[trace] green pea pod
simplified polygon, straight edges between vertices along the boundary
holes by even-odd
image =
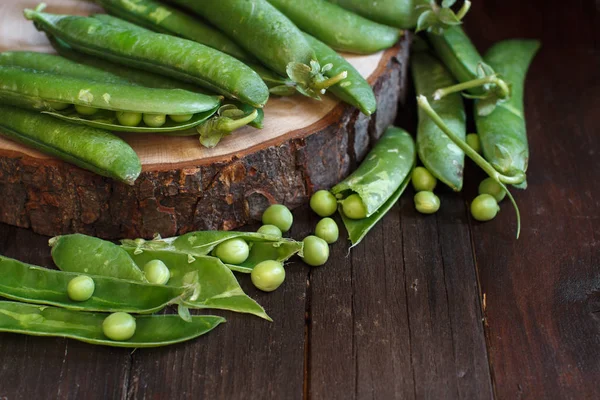
[[[360,0],[328,0],[329,2],[337,4],[347,9],[374,21],[390,26],[406,29],[411,29],[416,26],[418,15],[422,12],[415,8],[416,3],[423,3],[422,1],[408,0],[377,0],[377,2]]]
[[[360,109],[365,115],[369,116],[375,112],[377,108],[377,103],[375,95],[371,86],[353,66],[335,51],[325,44],[307,34],[303,34],[316,53],[318,60],[322,65],[331,65],[331,68],[325,72],[326,76],[333,77],[347,70],[347,77],[339,83],[330,87],[328,90],[337,97],[343,101]]]
[[[122,64],[161,73],[172,77],[197,84],[207,89],[260,108],[266,104],[269,95],[268,88],[256,73],[237,59],[201,44],[172,36],[145,31],[127,29],[102,22],[96,18],[75,16],[50,14],[42,12],[38,10],[25,10],[26,18],[34,21],[37,28],[59,38],[76,50]]]
[[[81,302],[71,300],[67,293],[68,282],[81,274],[47,269],[27,264],[4,256],[0,256],[0,296],[13,300],[31,303],[57,306],[71,310],[113,312],[120,311],[134,313],[152,313],[161,310],[171,304],[179,304],[187,297],[191,296],[193,291],[192,285],[170,286],[154,285],[123,280],[105,276],[91,275],[95,285],[94,293],[89,300]]]
[[[304,0],[300,2],[296,0],[267,0],[275,7],[294,22],[300,29],[312,35],[336,50],[362,54],[370,54],[394,46],[401,34],[399,30],[367,19],[336,5],[323,0]]]
[[[463,151],[446,135],[442,132],[426,113],[419,109],[419,120],[416,143],[420,160],[429,171],[437,178],[455,191],[460,191],[463,185],[464,163],[465,156]],[[437,88],[451,85],[455,82],[452,76],[440,62],[426,51],[412,53],[411,66],[416,92],[430,97]],[[462,98],[458,92],[432,103],[432,106],[454,132],[458,135],[461,140],[465,140],[466,134],[466,115]]]
[[[495,169],[505,175],[525,174],[528,166],[529,152],[524,113],[524,83],[528,68],[540,46],[540,42],[533,40],[508,40],[497,43],[489,49],[484,58],[489,65],[511,83],[511,96],[509,100],[501,103],[488,115],[483,116],[475,112],[475,121],[485,158],[490,162]],[[526,182],[519,186],[525,188]]]
[[[106,131],[65,122],[52,117],[33,112],[6,106],[0,106],[0,131],[2,135],[73,164],[103,176],[110,177],[128,184],[132,185],[141,172],[141,164],[137,155],[127,143],[118,137]]]
[[[339,199],[343,199],[353,194],[359,195],[366,209],[366,216],[369,217],[379,210],[398,189],[411,171],[414,164],[415,152],[413,139],[407,132],[402,129],[394,127],[389,127],[375,145],[358,168],[344,180],[333,187],[331,191]]]
[[[192,316],[188,323],[176,315],[158,315],[136,316],[136,331],[132,338],[126,341],[113,341],[104,335],[102,327],[106,314],[78,312],[54,307],[38,306],[14,302],[0,301],[0,332],[18,333],[35,336],[56,337],[70,338],[91,344],[131,348],[147,348],[164,346],[179,343],[196,338],[210,331],[226,320],[216,316]]]
[[[115,278],[143,282],[148,282],[143,272],[130,257],[126,251],[114,243],[82,234],[72,234],[52,237],[49,241],[52,257],[54,262],[61,271],[84,273],[92,275],[109,276]]]
[[[161,250],[188,255],[195,257],[210,255],[217,245],[225,241],[236,238],[240,238],[251,244],[250,254],[247,260],[240,265],[226,265],[232,270],[245,273],[250,273],[255,265],[263,261],[272,260],[283,262],[302,250],[302,243],[286,238],[275,238],[257,233],[247,232],[221,231],[196,231],[178,237],[166,238],[156,238],[150,241],[146,241],[142,239],[130,240],[123,240],[123,247],[128,248],[135,247],[136,251],[155,250]]]

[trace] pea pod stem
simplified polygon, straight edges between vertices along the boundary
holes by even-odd
[[[487,77],[472,80],[454,85],[444,88],[438,89],[434,92],[433,99],[435,100],[439,100],[448,95],[451,94],[483,86],[487,84],[494,84],[500,89],[502,98],[508,98],[510,94],[510,90],[506,82],[495,75],[485,76]]]
[[[465,1],[459,10],[456,14],[456,16],[458,20],[462,20],[466,15],[470,9],[472,4],[471,1],[467,1],[469,0]]]
[[[347,71],[343,71],[333,77],[326,79],[314,83],[313,86],[314,89],[319,91],[323,91],[328,88],[334,85],[335,85],[348,77],[348,73]]]
[[[424,95],[419,95],[417,98],[418,105],[455,144],[464,151],[466,155],[470,158],[505,190],[515,210],[517,219],[517,232],[516,237],[519,238],[521,228],[520,213],[515,200],[504,184],[518,184],[524,181],[525,177],[524,174],[518,174],[512,177],[501,174],[490,164],[464,141],[459,138],[455,133],[450,130],[439,115],[433,109]]]

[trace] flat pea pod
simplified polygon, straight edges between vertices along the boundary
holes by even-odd
[[[387,25],[405,29],[411,29],[416,26],[418,17],[421,12],[415,7],[419,4],[424,3],[423,1],[413,0],[377,0],[377,2],[360,0],[327,0],[330,2],[336,4],[374,21]]]
[[[112,242],[81,234],[71,234],[53,237],[49,241],[53,261],[60,270],[70,272],[76,272],[94,275],[108,276],[116,278],[148,283],[144,273],[136,264],[125,250]]]
[[[197,84],[209,90],[260,108],[266,104],[269,94],[268,88],[256,73],[237,59],[201,44],[172,36],[145,31],[128,29],[104,23],[100,20],[89,17],[50,14],[26,9],[25,17],[35,22],[37,28],[59,38],[76,50],[121,64],[161,73],[178,79]]]
[[[460,191],[463,185],[464,165],[465,154],[447,135],[442,132],[426,113],[419,109],[419,119],[416,142],[418,155],[421,161],[430,173],[455,191]],[[411,65],[413,79],[417,93],[429,96],[439,87],[449,86],[455,83],[452,76],[442,63],[426,51],[417,51],[412,54]],[[454,132],[458,135],[461,140],[465,140],[466,134],[466,115],[462,98],[458,92],[431,103],[432,106]]]
[[[0,106],[0,131],[2,135],[90,171],[132,185],[141,172],[141,163],[136,153],[125,141],[109,132],[93,128],[73,124],[45,115],[12,107]]]
[[[529,152],[524,113],[524,89],[525,77],[529,66],[540,46],[540,42],[533,40],[508,40],[497,43],[489,49],[484,58],[487,63],[504,78],[512,83],[511,90],[511,97],[505,102],[500,103],[489,115],[482,116],[475,112],[475,121],[484,156],[492,165],[498,171],[505,175],[525,174],[528,166]],[[527,186],[525,182],[521,187]]]
[[[196,338],[211,331],[226,320],[217,316],[205,316],[201,315],[193,316],[186,322],[177,315],[150,315],[136,316],[136,330],[134,335],[126,341],[117,341],[111,340],[104,335],[102,325],[108,315],[100,313],[85,313],[54,307],[30,305],[16,302],[0,301],[0,332],[8,332],[36,336],[69,338],[96,345],[131,348],[148,348],[164,346],[179,343]]]
[[[328,90],[337,97],[343,101],[360,109],[363,114],[369,116],[375,112],[377,108],[377,103],[375,95],[372,88],[366,80],[352,65],[336,52],[324,43],[307,34],[303,34],[314,50],[321,65],[332,65],[331,69],[325,72],[325,76],[334,77],[346,70],[348,76],[336,85],[330,86]]]
[[[233,239],[242,239],[251,244],[250,253],[246,261],[239,265],[226,265],[232,270],[249,274],[257,263],[268,260],[273,260],[283,262],[302,250],[302,243],[290,239],[249,232],[219,231],[196,231],[178,237],[166,238],[157,238],[148,242],[142,239],[130,240],[126,239],[122,241],[124,248],[134,248],[138,251],[155,250],[163,250],[188,255],[192,257],[207,256],[221,243]]]
[[[362,54],[371,54],[392,47],[398,40],[401,35],[400,30],[370,20],[324,0],[304,0],[300,2],[296,0],[267,0],[274,6],[296,24],[301,30],[310,34],[334,49],[340,51]]]
[[[92,275],[94,281],[95,289],[91,298],[85,301],[73,301],[68,294],[68,286],[70,281],[81,275],[77,273],[59,271],[35,266],[2,256],[0,256],[0,270],[2,278],[0,282],[0,296],[13,300],[31,303],[57,306],[73,310],[111,312],[119,311],[135,313],[152,313],[161,310],[171,304],[177,304],[191,295],[191,290],[182,286],[162,286],[123,280],[104,276]]]
[[[396,203],[410,182],[410,174],[416,162],[416,153],[415,144],[410,134],[402,129],[395,127],[389,127],[381,138],[376,144],[360,166],[353,174],[332,189],[333,193],[340,197],[346,196],[350,193],[356,193],[360,195],[365,205],[369,211],[367,217],[362,219],[350,219],[342,213],[342,219],[353,247],[357,245],[377,223]]]

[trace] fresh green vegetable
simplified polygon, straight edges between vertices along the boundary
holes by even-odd
[[[411,179],[413,187],[417,192],[422,191],[433,191],[437,184],[437,180],[426,168],[422,167],[415,167],[411,175]]]
[[[159,260],[151,260],[144,265],[143,270],[146,278],[150,283],[160,285],[166,285],[170,278],[170,272],[168,268],[163,261]]]
[[[466,142],[469,146],[470,147],[476,151],[477,153],[482,154],[482,150],[479,135],[472,133],[471,134],[467,134],[466,138]]]
[[[146,125],[153,128],[158,128],[162,126],[166,123],[166,115],[164,114],[146,114],[146,112],[143,116],[143,120]]]
[[[473,218],[479,221],[488,221],[494,219],[500,209],[496,200],[494,197],[488,194],[481,194],[472,201],[470,209]]]
[[[134,317],[129,314],[122,312],[118,312],[110,315],[102,322],[102,330],[105,336],[114,341],[126,341],[130,339],[134,336],[136,329],[136,321]]]
[[[335,243],[339,237],[339,229],[336,222],[332,219],[327,217],[320,220],[317,224],[315,230],[315,235],[320,238],[324,240],[329,244]]]
[[[67,286],[67,293],[70,299],[74,301],[80,301],[80,302],[89,300],[92,296],[95,290],[95,284],[92,278],[88,276],[82,275],[83,276],[78,276],[70,280]]]
[[[81,115],[86,116],[92,116],[98,113],[100,110],[99,108],[93,107],[77,104],[75,104],[74,107],[76,112]],[[37,109],[34,107],[30,108],[33,109]],[[64,102],[61,104],[65,104]]]
[[[348,218],[354,220],[367,218],[368,212],[366,207],[359,194],[354,193],[346,198],[341,202],[342,210],[343,215]]]
[[[288,231],[291,227],[293,223],[293,216],[289,209],[285,205],[275,204],[268,207],[264,212],[262,216],[262,223],[276,226],[284,233]]]
[[[139,158],[130,146],[120,138],[108,132],[88,127],[80,126],[58,120],[50,116],[6,106],[0,106],[0,131],[2,135],[73,164],[101,175],[112,178],[131,185],[135,182],[141,171],[141,164]]]
[[[311,235],[306,237],[303,241],[304,246],[302,256],[303,261],[307,264],[311,266],[320,266],[326,263],[329,257],[329,247],[326,241],[316,236]]]
[[[257,231],[257,233],[264,235],[272,236],[276,238],[282,238],[283,235],[281,231],[277,226],[273,225],[262,225]]]
[[[117,112],[117,119],[120,124],[126,126],[137,126],[141,123],[142,119],[142,113],[118,111],[120,112]],[[174,122],[178,122],[180,121],[176,121]]]
[[[478,188],[478,194],[488,194],[494,197],[498,203],[504,199],[506,195],[506,191],[493,179],[488,177],[481,182]]]
[[[425,214],[431,214],[435,213],[439,210],[440,206],[440,198],[430,191],[421,191],[416,193],[414,197],[415,208],[416,208],[418,212]]]
[[[226,320],[216,316],[191,316],[188,323],[176,315],[159,315],[137,316],[135,334],[126,341],[117,341],[108,339],[103,331],[103,323],[107,314],[91,313],[85,313],[53,307],[32,305],[14,302],[0,301],[0,332],[9,332],[37,336],[51,336],[69,338],[93,344],[120,347],[139,348],[158,347],[182,342],[193,339],[210,331]]]
[[[259,289],[266,292],[271,292],[279,288],[284,281],[286,273],[282,263],[274,260],[269,260],[258,263],[251,273],[251,279],[253,284]]]
[[[365,218],[356,220],[351,219],[342,214],[342,219],[350,237],[353,246],[359,243],[370,230],[394,205],[410,181],[410,174],[416,162],[416,155],[414,142],[411,136],[404,130],[394,127],[389,127],[354,173],[333,188],[332,192],[340,199],[357,194],[361,199],[367,211]]]
[[[500,103],[491,113],[484,115],[476,112],[475,120],[484,156],[496,170],[505,175],[518,175],[525,174],[528,166],[529,152],[524,113],[524,87],[525,77],[529,66],[540,46],[540,42],[533,40],[507,40],[496,44],[489,49],[485,56],[484,60],[507,81],[511,83],[511,96],[507,101]],[[477,110],[485,100],[478,100],[475,106]],[[520,187],[527,186],[525,181]]]
[[[76,50],[122,64],[161,73],[185,81],[195,83],[205,88],[230,98],[237,99],[258,108],[263,107],[268,99],[268,88],[256,73],[237,59],[198,43],[172,36],[145,31],[128,29],[106,23],[91,17],[86,17],[50,14],[41,12],[42,6],[35,10],[25,9],[26,18],[35,22],[36,27],[60,39]]]
[[[246,261],[249,255],[250,250],[248,245],[244,239],[240,238],[233,238],[220,243],[216,247],[213,253],[217,257],[225,264],[232,264],[237,265],[241,264]]]
[[[377,102],[372,88],[365,78],[344,58],[328,46],[307,34],[303,34],[305,38],[314,50],[320,64],[326,66],[331,65],[331,68],[324,68],[323,72],[328,78],[333,78],[345,72],[347,76],[343,80],[336,84],[329,87],[328,90],[338,98],[346,103],[356,107],[365,115],[369,116],[375,112],[377,108]]]
[[[421,161],[431,174],[455,191],[460,191],[463,185],[464,165],[464,152],[447,136],[443,133],[425,112],[419,109],[419,121],[416,141],[418,154]],[[417,93],[428,96],[432,95],[436,88],[453,84],[454,80],[450,74],[441,63],[426,51],[417,51],[412,54],[411,63],[413,79]],[[466,117],[462,98],[460,94],[456,93],[432,103],[432,107],[444,120],[447,125],[464,141],[466,133]],[[433,190],[433,188],[424,187],[419,189],[416,190]]]
[[[332,215],[336,212],[337,208],[337,201],[334,195],[327,190],[319,190],[312,195],[310,201],[310,206],[313,211],[318,215],[322,217],[327,217]]]

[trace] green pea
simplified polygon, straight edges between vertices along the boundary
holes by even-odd
[[[92,296],[95,290],[95,284],[92,278],[88,276],[83,275],[72,279],[67,286],[67,294],[71,300],[81,302],[89,300]]]
[[[141,113],[133,112],[128,112],[121,111],[117,112],[117,119],[121,125],[128,126],[137,126],[141,123],[142,119],[142,115]]]
[[[488,177],[481,182],[478,189],[479,194],[488,194],[494,197],[498,203],[504,199],[506,195],[506,191],[492,178]]]
[[[99,111],[99,109],[92,107],[80,105],[75,104],[75,110],[80,114],[86,116],[91,116],[95,114]]]
[[[161,285],[167,284],[170,278],[170,271],[164,262],[156,259],[157,260],[152,260],[146,263],[143,268],[145,276],[149,283]]]
[[[481,143],[478,135],[474,133],[473,133],[466,135],[466,142],[469,146],[470,147],[478,153],[481,154],[482,152]]]
[[[475,198],[471,204],[470,210],[473,217],[475,219],[483,222],[491,220],[495,218],[500,209],[496,200],[494,197],[488,194],[481,194]]]
[[[50,108],[54,110],[59,111],[64,110],[70,106],[71,104],[68,103],[51,101],[47,103]]]
[[[440,198],[430,191],[419,191],[414,197],[415,207],[420,213],[427,214],[432,214],[438,211],[440,207]]]
[[[250,249],[246,241],[240,238],[234,238],[225,241],[221,243],[216,247],[214,251],[214,255],[220,259],[223,263],[228,264],[232,264],[234,265],[243,263],[248,258]]]
[[[367,217],[367,209],[362,200],[358,194],[352,194],[342,201],[342,210],[345,216],[351,219],[362,219]]]
[[[257,230],[257,234],[258,233],[275,237],[280,238],[282,238],[283,235],[281,231],[277,226],[273,225],[263,225]]]
[[[328,217],[332,215],[336,212],[337,208],[337,200],[333,194],[326,190],[320,190],[313,194],[310,200],[310,206],[313,211],[318,215],[322,217]]]
[[[169,115],[169,118],[173,121],[179,123],[187,122],[188,121],[192,119],[193,115],[194,114],[186,114],[182,115]]]
[[[159,127],[163,126],[166,122],[166,115],[164,114],[144,114],[143,116],[143,120],[146,125],[150,127]]]
[[[284,282],[286,273],[282,263],[274,260],[268,260],[260,263],[255,266],[251,273],[251,279],[253,284],[259,289],[266,292],[270,292],[275,290]]]
[[[437,180],[426,168],[422,167],[416,167],[413,171],[411,176],[412,180],[412,184],[416,192],[424,191],[428,191],[430,192],[434,190],[437,184]]]
[[[288,231],[291,227],[293,223],[293,216],[289,209],[285,205],[276,204],[268,207],[265,211],[262,216],[262,223],[266,225],[274,225],[278,227],[284,233]]]
[[[329,257],[329,247],[326,241],[316,236],[311,236],[306,237],[303,241],[304,246],[303,251],[303,259],[305,263],[311,266],[320,266],[326,263]]]
[[[333,219],[329,218],[323,218],[318,222],[316,226],[315,231],[316,236],[324,240],[329,244],[335,243],[339,237],[339,229],[337,223]]]
[[[102,328],[105,336],[112,340],[119,341],[126,341],[134,336],[136,329],[136,321],[134,317],[127,313],[123,312],[117,312],[110,315],[103,321]]]

